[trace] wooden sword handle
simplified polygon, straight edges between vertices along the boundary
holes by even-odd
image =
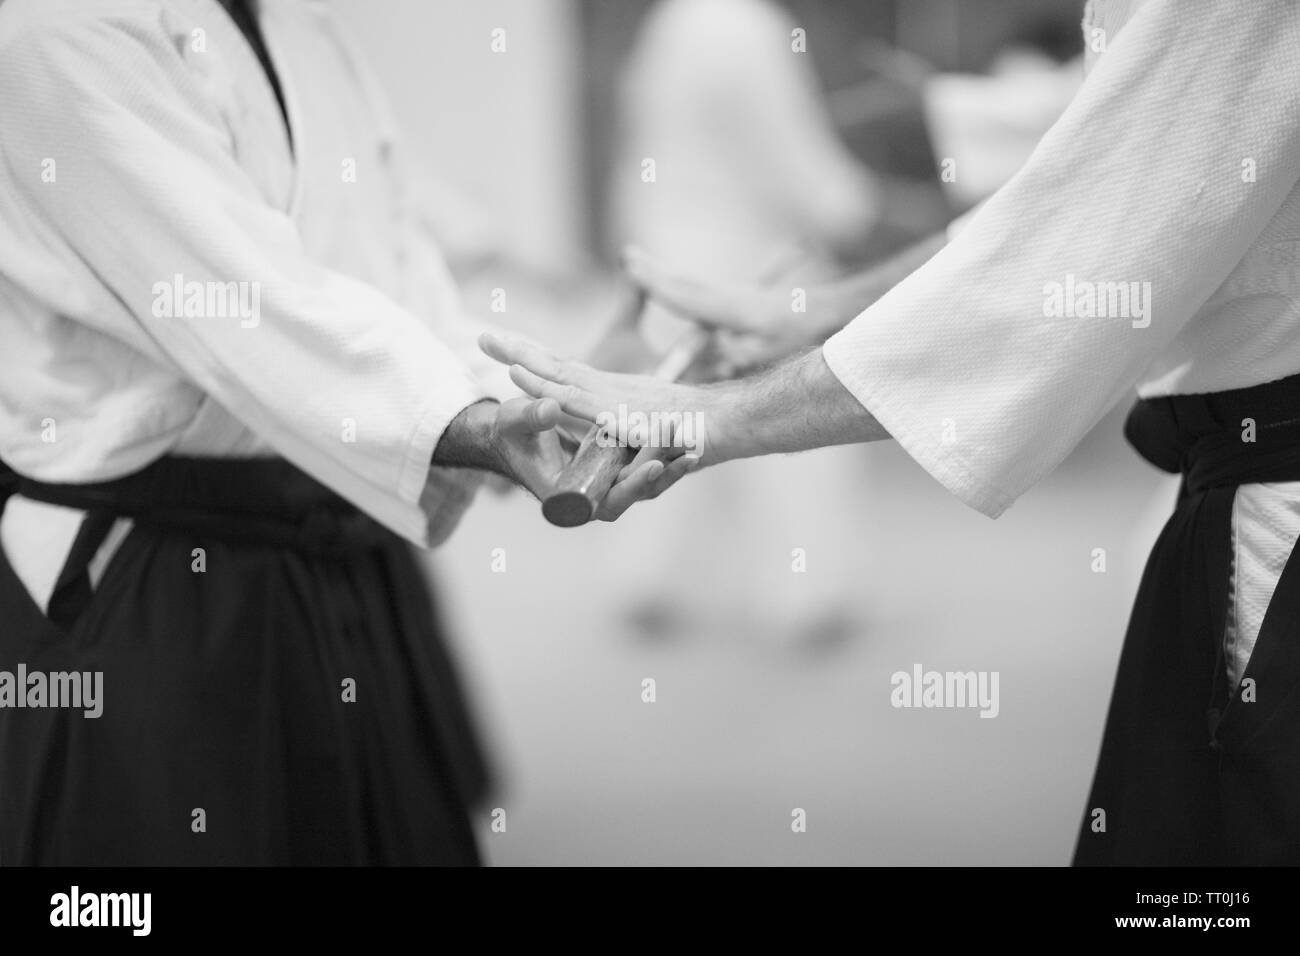
[[[600,441],[601,428],[593,426],[586,434],[574,456],[558,477],[555,490],[543,502],[543,514],[550,523],[562,527],[577,527],[591,521],[605,495],[613,485],[622,469],[636,456],[637,448],[605,444]],[[654,371],[653,377],[665,381],[675,381],[691,367],[710,343],[713,332],[699,327],[690,330],[675,343]]]

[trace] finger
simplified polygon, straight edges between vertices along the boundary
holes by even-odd
[[[507,339],[504,335],[488,332],[483,332],[478,336],[477,343],[481,351],[502,364],[510,365],[515,363],[513,340]]]
[[[512,434],[524,434],[544,432],[556,426],[563,419],[563,413],[558,402],[552,398],[544,398],[531,400],[519,398],[504,403],[498,413],[498,427],[504,432]]]
[[[701,463],[697,454],[687,454],[677,458],[661,469],[653,469],[659,462],[652,462],[643,467],[630,480],[618,482],[607,495],[598,511],[597,518],[603,521],[614,521],[637,501],[654,499],[686,475],[696,470]]]
[[[689,453],[676,458],[668,464],[658,478],[654,482],[651,492],[646,500],[657,497],[682,478],[698,469],[701,463],[700,455],[693,453]]]
[[[597,421],[605,407],[589,393],[575,385],[562,385],[546,379],[519,365],[512,365],[509,371],[512,381],[527,394],[537,399],[550,399],[556,402],[562,411],[592,423]]]
[[[485,332],[478,337],[481,350],[502,364],[523,366],[541,377],[564,384],[584,384],[592,370],[579,363],[561,359],[534,342],[515,336]]]
[[[524,411],[525,426],[536,433],[548,430],[556,426],[563,419],[563,412],[558,402],[553,399],[547,398],[530,402]]]
[[[575,435],[569,428],[562,424],[555,429],[562,450],[566,455],[571,456],[575,453],[580,446],[582,435]]]
[[[632,504],[649,496],[655,481],[664,471],[664,464],[656,460],[648,462],[627,480],[616,483],[602,502],[597,516],[600,520],[613,521],[623,514]]]
[[[645,446],[639,449],[633,460],[626,465],[619,475],[618,481],[626,480],[649,462],[657,460],[666,461],[673,457],[673,452],[681,452],[680,448],[667,447]]]

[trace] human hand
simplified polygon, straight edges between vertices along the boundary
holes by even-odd
[[[552,400],[538,400],[521,397],[501,403],[491,400],[479,401],[463,409],[447,426],[435,450],[431,464],[436,466],[470,468],[486,472],[524,488],[540,498],[548,495],[571,453],[554,427],[562,416],[558,403]]]
[[[541,499],[546,497],[554,489],[556,480],[571,456],[573,450],[565,447],[564,436],[555,427],[561,421],[562,413],[558,403],[550,399],[536,400],[521,397],[499,404],[488,426],[487,447],[498,465],[492,470]]]
[[[501,404],[492,428],[490,444],[502,464],[501,472],[545,503],[558,492],[558,480],[576,453],[581,454],[581,448],[556,427],[565,416],[559,403],[551,397],[515,400]],[[615,521],[635,502],[656,497],[698,463],[698,459],[685,458],[667,465],[656,456],[640,456],[625,466],[607,493],[602,497],[590,518],[601,521]]]
[[[706,413],[690,406],[704,389],[694,386],[676,386],[663,379],[597,371],[581,363],[562,361],[534,344],[512,336],[482,335],[479,343],[486,354],[510,366],[510,376],[517,386],[540,400],[556,400],[566,413],[591,423],[587,436],[575,455],[572,472],[566,474],[554,496],[544,500],[544,512],[550,522],[568,528],[593,520],[616,520],[632,503],[657,497],[685,475],[701,466],[705,452],[703,423]],[[582,391],[578,382],[605,389],[602,398]],[[660,409],[651,415],[640,411],[646,408]]]
[[[517,398],[500,404],[486,400],[467,407],[448,426],[433,456],[434,466],[474,468],[523,488],[543,502],[556,493],[557,481],[578,446],[554,426],[564,417],[559,403],[553,399]],[[620,473],[616,486],[605,495],[593,517],[597,520],[613,521],[635,502],[655,497],[698,463],[690,459],[666,467],[662,461],[646,459],[629,464]]]
[[[566,413],[602,428],[604,440],[640,450],[628,468],[634,470],[649,461],[660,460],[669,463],[659,481],[675,480],[688,469],[746,455],[743,429],[733,427],[728,394],[724,386],[683,384],[646,376],[598,371],[580,362],[561,359],[540,346],[522,338],[488,333],[480,336],[480,346],[490,357],[510,366],[511,379],[524,391],[538,400],[553,400]],[[672,467],[678,458],[690,457],[699,462],[683,462],[680,471]]]
[[[669,463],[638,490],[639,497],[653,496],[693,468],[734,459],[774,453],[789,453],[830,445],[875,441],[891,437],[887,429],[863,406],[830,369],[820,348],[792,357],[755,376],[711,385],[691,385],[650,377],[597,371],[579,362],[560,359],[538,345],[518,337],[483,334],[478,342],[487,355],[509,366],[513,383],[538,400],[553,399],[564,411],[601,427],[604,440],[639,449],[623,474],[630,475],[660,459]]]
[[[623,252],[624,267],[630,280],[647,295],[681,317],[716,331],[715,341],[706,358],[695,366],[688,378],[706,381],[732,377],[783,357],[812,342],[815,325],[793,309],[790,290],[773,282],[745,283],[707,281],[667,269],[638,249],[630,248]]]

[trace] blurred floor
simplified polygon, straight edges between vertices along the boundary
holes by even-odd
[[[645,583],[614,578],[605,557],[621,525],[564,532],[543,524],[535,501],[485,498],[435,560],[473,683],[477,683],[506,780],[494,805],[506,809],[507,831],[493,834],[482,819],[483,847],[494,864],[1066,864],[1083,807],[1122,634],[1145,552],[1176,489],[1125,449],[1113,414],[1060,471],[995,522],[963,508],[892,445],[814,452],[861,460],[863,497],[856,501],[809,503],[809,571],[790,572],[790,541],[771,540],[769,553],[733,555],[724,540],[698,542],[716,554],[718,573],[765,574],[770,588],[799,588],[821,568],[843,562],[863,570],[856,598],[868,627],[849,641],[808,647],[721,621],[659,642],[636,637],[619,616],[626,595]],[[893,709],[889,676],[917,662],[927,669],[999,671],[1002,712],[993,720],[969,710]],[[791,810],[807,811],[807,833],[791,832]],[[656,523],[654,502],[623,520]],[[656,680],[657,702],[641,702],[641,680]],[[1107,549],[1107,573],[1090,570],[1097,547]],[[506,549],[506,573],[491,571],[494,548]]]

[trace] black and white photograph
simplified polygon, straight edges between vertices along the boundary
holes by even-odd
[[[878,919],[933,920],[940,899],[986,917],[1057,909],[1056,931],[1182,929],[1230,946],[1241,930],[1284,926],[1273,874],[1300,864],[1300,512],[1300,4],[1294,0],[0,0],[0,924],[55,941],[199,940],[211,921],[310,896],[343,928],[372,928],[377,894],[537,893],[504,871],[564,869],[553,891],[609,870],[868,870]]]

